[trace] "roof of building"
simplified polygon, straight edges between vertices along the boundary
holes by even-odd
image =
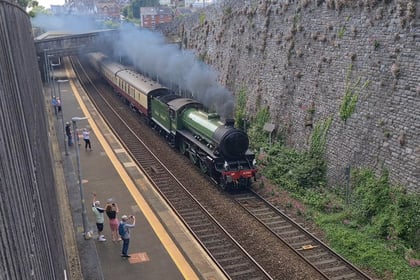
[[[160,7],[141,7],[140,10],[141,15],[145,16],[146,15],[172,15],[173,13],[171,8],[163,6],[158,6]]]

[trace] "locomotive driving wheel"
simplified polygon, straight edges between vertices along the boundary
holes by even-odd
[[[181,140],[179,145],[179,149],[181,154],[185,155],[187,147],[187,144],[182,140]]]
[[[197,155],[191,151],[189,153],[189,157],[191,161],[194,165],[196,165],[198,161]]]
[[[208,168],[205,162],[205,161],[200,158],[199,161],[199,166],[202,173],[205,174],[208,172]]]
[[[219,186],[221,189],[221,190],[225,191],[227,188],[227,184],[225,179],[224,176],[221,176],[219,182]]]

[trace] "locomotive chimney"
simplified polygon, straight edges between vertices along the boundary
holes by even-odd
[[[225,126],[228,127],[234,127],[234,123],[235,123],[234,119],[226,119],[225,122]]]

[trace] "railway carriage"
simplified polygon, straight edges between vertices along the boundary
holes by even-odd
[[[131,106],[138,110],[143,114],[149,117],[151,113],[150,110],[151,110],[150,101],[151,97],[157,95],[166,95],[171,94],[169,90],[152,80],[138,73],[131,70],[126,69],[118,72],[115,74],[117,82],[118,90],[130,103]]]
[[[158,83],[118,63],[109,60],[108,57],[101,53],[90,53],[88,56],[90,62],[94,67],[97,72],[101,74],[114,89],[119,94],[125,98],[129,102],[130,106],[146,116],[150,115],[149,109],[151,108],[148,96],[157,95],[168,95],[171,93],[167,88],[163,87]]]
[[[203,105],[197,101],[189,98],[185,98],[172,93],[169,89],[150,79],[117,63],[108,60],[105,55],[98,53],[93,53],[88,55],[90,61],[97,71],[102,74],[111,86],[129,102],[131,106],[146,116],[151,126],[166,138],[170,144],[178,149],[183,154],[189,157],[192,162],[200,168],[201,172],[207,174],[224,189],[237,189],[249,187],[256,178],[257,172],[255,165],[255,155],[248,150],[249,140],[246,133],[233,127],[233,120],[222,121],[216,113],[206,113]]]

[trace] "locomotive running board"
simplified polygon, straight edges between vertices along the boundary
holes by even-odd
[[[208,148],[208,147],[204,145],[196,139],[195,138],[193,134],[188,131],[184,130],[177,130],[177,134],[178,133],[187,139],[195,144],[202,150],[207,154],[214,158],[218,158],[220,156],[216,156],[213,152],[213,151]]]

